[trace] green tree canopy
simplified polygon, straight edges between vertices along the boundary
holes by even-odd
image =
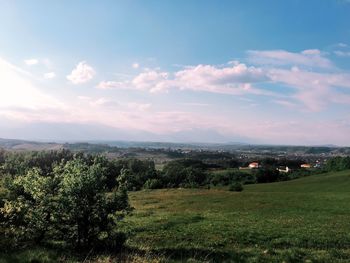
[[[101,244],[119,244],[116,228],[117,223],[129,208],[127,193],[122,187],[119,191],[108,192],[106,176],[106,167],[102,166],[99,157],[88,162],[79,155],[72,160],[56,165],[50,175],[43,176],[41,170],[37,168],[30,169],[25,176],[17,176],[6,185],[8,194],[1,210],[4,225],[7,230],[6,236],[17,244],[25,242],[39,242],[46,238],[53,240],[62,240],[68,242],[78,249],[91,247]]]

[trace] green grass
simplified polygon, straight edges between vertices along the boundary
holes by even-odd
[[[263,262],[298,262],[302,261],[319,262],[347,262],[350,257],[350,171],[310,176],[292,181],[268,184],[247,185],[242,193],[230,192],[225,189],[175,189],[144,191],[130,193],[131,204],[135,207],[134,213],[123,222],[123,226],[131,235],[127,243],[129,247],[141,250],[149,251],[165,256],[168,260],[181,261],[188,258],[212,261]]]

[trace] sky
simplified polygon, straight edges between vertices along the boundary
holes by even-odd
[[[187,142],[239,142],[263,144],[314,145],[332,144],[350,147],[350,0],[268,0],[214,1],[178,0],[116,1],[0,0],[0,137],[36,140],[117,140]]]

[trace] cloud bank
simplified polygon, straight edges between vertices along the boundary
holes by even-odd
[[[147,91],[152,93],[163,92],[167,92],[171,89],[201,91],[217,93],[236,94],[240,94],[246,92],[259,92],[252,88],[252,83],[267,81],[270,80],[266,73],[261,68],[249,67],[242,63],[237,62],[233,66],[219,67],[211,65],[205,65],[189,66],[184,69],[173,73],[156,70],[147,70],[134,77],[133,79],[125,81],[103,81],[98,84],[97,89],[131,89]]]
[[[303,110],[318,111],[323,110],[333,103],[350,104],[350,96],[346,91],[350,86],[350,73],[338,70],[330,59],[326,57],[326,53],[316,49],[309,49],[298,52],[289,52],[284,50],[248,51],[247,59],[252,65],[236,61],[230,62],[226,66],[202,65],[189,66],[174,72],[148,69],[128,80],[118,81],[102,81],[97,85],[97,89],[114,89],[125,90],[130,89],[134,90],[147,91],[151,93],[168,92],[174,89],[235,95],[247,95],[252,94],[272,97],[280,105],[288,107],[299,105]],[[293,90],[291,95],[286,96],[282,90],[276,89],[272,90],[265,89],[265,85],[287,86]]]

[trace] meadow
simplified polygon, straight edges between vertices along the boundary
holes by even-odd
[[[87,255],[82,258],[60,254],[48,249],[24,251],[11,255],[2,255],[0,262],[50,262],[61,261],[74,262],[78,261],[93,262],[237,262],[350,262],[350,170],[309,176],[291,181],[266,184],[245,185],[243,192],[231,192],[224,188],[200,189],[176,189],[144,190],[129,193],[130,202],[134,208],[133,212],[122,221],[119,227],[129,234],[125,249],[118,255],[107,254],[103,255]]]
[[[184,261],[189,259],[202,261],[267,262],[349,262],[350,255],[350,170],[333,173],[321,174],[290,181],[267,184],[246,185],[243,192],[230,192],[225,189],[183,189],[147,190],[130,193],[131,203],[136,211],[123,222],[125,229],[129,231],[130,237],[127,243],[129,247],[162,255],[169,261]]]

